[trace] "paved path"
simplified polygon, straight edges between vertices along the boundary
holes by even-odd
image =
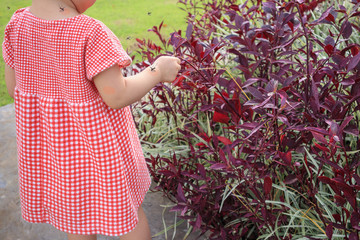
[[[15,116],[14,109],[14,105],[12,104],[0,108],[0,240],[66,240],[66,234],[60,232],[47,224],[30,224],[21,219],[19,196],[18,189],[17,161],[16,144]],[[161,193],[157,192],[148,192],[143,206],[148,218],[153,235],[159,233],[164,230],[162,217],[164,209],[161,205],[168,205],[172,203],[163,198]],[[181,240],[186,234],[186,224],[184,223],[177,228],[173,239],[173,230],[169,230],[167,239]],[[175,221],[175,216],[173,212],[165,211],[164,220],[167,226],[173,225]],[[98,240],[114,240],[119,238],[113,237],[98,236]],[[158,240],[166,239],[165,234],[158,236],[152,238]],[[199,239],[195,233],[186,239],[191,240]]]

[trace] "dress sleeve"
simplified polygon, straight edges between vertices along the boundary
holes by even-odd
[[[112,31],[108,28],[101,22],[97,22],[88,39],[85,49],[85,61],[86,75],[89,80],[92,80],[94,76],[117,63],[121,69],[131,64],[131,59],[123,48],[119,40]]]
[[[12,68],[14,69],[15,68],[14,59],[14,50],[12,46],[12,40],[11,42],[12,34],[14,34],[14,22],[17,15],[20,10],[16,11],[7,25],[4,32],[4,39],[2,45],[2,52],[3,58],[6,64]]]

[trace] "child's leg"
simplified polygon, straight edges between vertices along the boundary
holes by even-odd
[[[135,228],[129,233],[120,237],[120,240],[151,240],[151,234],[146,215],[141,206],[140,205],[138,212],[139,221]],[[69,234],[68,232],[68,240],[97,240],[96,235],[77,235]]]
[[[140,205],[138,212],[139,221],[135,228],[129,233],[124,235],[120,237],[120,240],[151,240],[151,234],[146,215],[141,206]]]
[[[97,238],[97,236],[95,235],[79,235],[69,234],[68,232],[67,237],[68,235],[68,240],[96,240]]]

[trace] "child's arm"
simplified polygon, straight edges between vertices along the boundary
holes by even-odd
[[[14,95],[16,83],[15,74],[15,70],[10,67],[6,64],[5,65],[5,81],[9,95],[13,98],[14,98]]]
[[[180,69],[180,60],[175,57],[161,57],[156,60],[154,64],[135,76],[123,77],[121,70],[117,65],[115,65],[105,70],[94,77],[94,83],[105,103],[110,107],[116,109],[122,108],[131,104],[139,100],[155,86],[158,82],[170,82],[174,81]]]

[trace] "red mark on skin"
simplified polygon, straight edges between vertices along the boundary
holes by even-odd
[[[65,8],[63,12],[65,15],[69,15],[70,14],[70,10],[67,8]]]
[[[104,88],[103,86],[103,92],[108,95],[114,95],[116,92],[114,88],[109,86],[105,86]]]
[[[69,9],[69,8],[64,7],[60,7],[60,10],[61,14],[68,15],[71,13]]]

